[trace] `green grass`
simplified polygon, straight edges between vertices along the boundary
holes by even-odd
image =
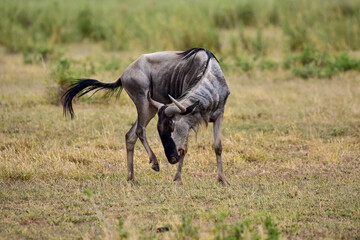
[[[360,93],[358,73],[353,71],[342,73],[332,79],[313,79],[306,81],[292,77],[291,71],[280,69],[276,71],[260,71],[255,68],[245,74],[239,74],[231,70],[227,76],[231,92],[226,108],[223,129],[223,148],[224,170],[231,184],[228,188],[216,183],[216,162],[213,147],[212,126],[199,132],[197,136],[191,135],[189,152],[184,163],[183,176],[184,186],[177,186],[172,180],[176,167],[167,163],[156,129],[156,118],[149,124],[147,134],[150,144],[160,161],[161,169],[159,173],[152,171],[146,153],[140,143],[136,144],[135,159],[135,173],[140,185],[134,185],[126,181],[126,152],[124,136],[137,116],[131,99],[124,92],[118,100],[98,97],[75,103],[76,118],[72,121],[63,118],[61,106],[49,104],[47,88],[50,80],[53,76],[50,66],[39,64],[24,64],[21,55],[8,54],[2,53],[0,87],[1,122],[0,127],[0,204],[2,216],[0,224],[0,235],[5,238],[59,238],[198,239],[233,239],[322,238],[358,238],[360,218],[359,183],[360,139]],[[64,57],[76,59],[75,65],[81,70],[82,64],[94,62],[94,73],[87,77],[109,80],[117,78],[129,58],[135,58],[137,54],[103,52],[99,46],[82,44],[71,47]],[[95,61],[102,57],[107,64],[115,59],[122,59],[118,70]],[[158,227],[169,227],[169,232],[156,233]]]
[[[271,54],[274,47],[281,51],[300,51],[306,46],[314,46],[320,49],[327,49],[333,52],[347,50],[360,50],[360,2],[351,0],[338,1],[306,0],[299,1],[261,0],[222,1],[218,0],[206,1],[166,1],[160,0],[150,1],[141,1],[134,5],[130,0],[124,1],[107,0],[100,5],[95,1],[45,1],[5,0],[0,2],[0,42],[9,52],[22,52],[28,59],[30,55],[49,57],[56,48],[65,44],[81,42],[85,40],[101,43],[106,50],[126,50],[155,51],[173,49],[186,49],[196,46],[203,46],[223,55],[237,55],[246,52],[251,55],[259,56]]]

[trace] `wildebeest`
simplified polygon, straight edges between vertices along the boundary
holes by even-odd
[[[127,172],[128,180],[136,181],[134,176],[133,161],[134,146],[138,137],[148,154],[153,170],[160,171],[158,159],[149,146],[146,136],[146,127],[152,118],[158,113],[158,120],[157,127],[168,161],[172,164],[179,163],[174,180],[181,183],[181,173],[184,157],[187,151],[187,144],[189,131],[196,128],[201,123],[213,122],[214,141],[217,165],[218,180],[224,184],[229,184],[223,172],[221,155],[222,151],[221,136],[221,128],[225,104],[230,91],[216,58],[209,50],[202,48],[194,48],[186,51],[168,51],[144,54],[131,64],[115,82],[105,83],[91,79],[78,79],[63,96],[63,107],[65,116],[68,111],[73,119],[74,113],[72,106],[72,100],[79,92],[81,96],[93,90],[107,89],[111,94],[118,90],[118,95],[123,88],[135,104],[138,114],[137,119],[125,136],[127,153]]]

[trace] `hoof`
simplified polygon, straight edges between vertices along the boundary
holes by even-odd
[[[135,185],[139,185],[139,183],[135,177],[130,178],[132,177],[128,177],[127,180],[128,182]]]
[[[152,167],[151,167],[154,171],[159,172],[160,170],[160,166],[158,165],[152,165]]]
[[[183,185],[183,184],[181,176],[176,175],[174,179],[174,182],[179,185]]]
[[[174,179],[174,181],[177,185],[182,186],[184,185],[181,179],[178,180]]]
[[[230,184],[226,178],[224,177],[219,177],[218,180],[218,182],[222,184],[224,186],[230,186]]]

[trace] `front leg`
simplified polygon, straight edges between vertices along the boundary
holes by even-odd
[[[160,169],[159,163],[156,156],[155,155],[151,149],[148,143],[146,136],[146,132],[145,127],[143,127],[139,126],[136,131],[136,134],[139,138],[148,154],[150,162],[151,164],[152,162],[152,169],[158,172]]]
[[[218,181],[222,183],[225,187],[225,185],[229,185],[229,183],[226,178],[223,172],[222,161],[221,155],[222,153],[221,133],[221,129],[223,116],[223,112],[214,122],[213,128],[214,134],[214,148],[216,155],[217,167]]]
[[[150,147],[146,136],[146,127],[150,121],[155,115],[157,111],[155,110],[157,109],[152,108],[146,100],[140,104],[137,105],[138,115],[138,123],[135,131],[137,136],[140,140],[149,156],[150,163],[152,163],[152,169],[156,171],[160,171],[160,167],[157,158]]]
[[[178,163],[178,166],[176,174],[174,178],[174,181],[181,185],[183,185],[182,178],[182,168],[185,154],[184,150],[180,150],[180,159]]]

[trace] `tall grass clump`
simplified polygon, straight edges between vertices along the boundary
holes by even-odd
[[[48,99],[51,104],[56,104],[60,103],[62,96],[65,92],[71,85],[74,80],[78,78],[82,78],[84,76],[89,76],[95,72],[95,68],[93,64],[83,64],[78,61],[72,59],[66,58],[60,58],[57,62],[53,64],[52,69],[50,75],[50,84],[48,94]]]
[[[360,31],[359,32],[360,17],[360,2],[348,0],[342,1],[319,1],[287,1],[279,5],[283,14],[283,21],[280,22],[287,42],[288,48],[292,51],[302,50],[306,45],[314,45],[319,48],[323,48],[325,47],[333,51],[350,50],[355,50],[360,48],[359,41]]]
[[[212,15],[216,28],[230,29],[234,28],[240,25],[248,26],[252,26],[256,25],[256,11],[255,4],[251,3],[251,1],[238,1],[231,4],[224,4],[215,9]]]

